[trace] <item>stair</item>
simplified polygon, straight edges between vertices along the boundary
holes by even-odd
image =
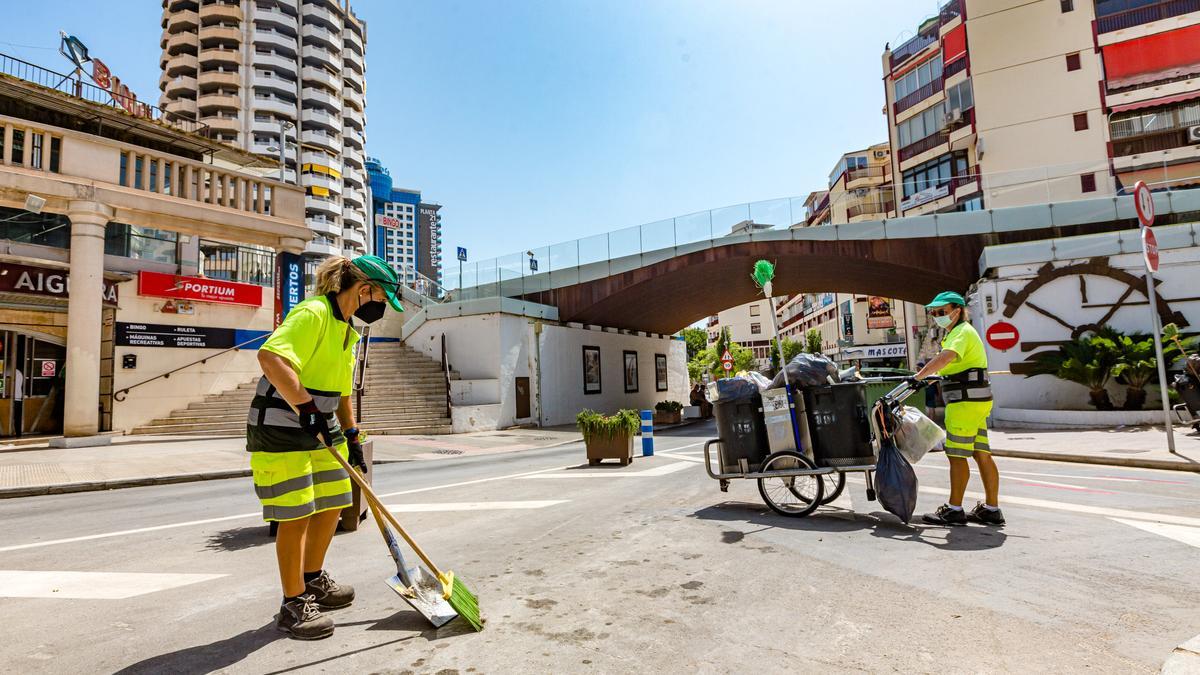
[[[451,422],[446,409],[446,386],[440,363],[398,342],[371,344],[359,424],[370,434],[397,434],[430,435],[451,433]],[[133,429],[130,434],[212,435],[244,435],[249,407],[258,379],[224,392],[207,396],[169,415]]]

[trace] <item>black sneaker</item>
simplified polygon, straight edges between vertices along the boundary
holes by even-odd
[[[968,514],[968,518],[973,521],[988,525],[1005,525],[1005,519],[999,508],[992,509],[986,508],[985,504],[981,502]]]
[[[332,610],[347,607],[353,602],[355,595],[353,587],[346,585],[341,585],[331,579],[325,571],[321,571],[318,577],[305,583],[305,593],[311,595],[321,610]]]
[[[316,640],[326,638],[332,635],[334,631],[334,624],[332,619],[320,612],[312,595],[306,594],[281,605],[277,621],[277,629],[288,634],[294,639],[307,640]]]
[[[943,525],[963,525],[967,524],[967,517],[966,512],[962,509],[953,509],[949,504],[943,504],[934,512],[923,515],[923,521],[930,524]]]

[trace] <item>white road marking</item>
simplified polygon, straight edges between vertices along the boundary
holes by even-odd
[[[630,472],[624,472],[617,469],[590,471],[581,470],[568,472],[548,473],[525,476],[521,479],[543,479],[554,480],[566,478],[570,479],[589,478],[636,478],[657,477],[670,474],[691,467],[689,462],[675,462],[640,471]]]
[[[673,459],[686,461],[700,463],[704,463],[703,457],[692,456],[690,455],[676,454],[673,452],[669,453],[656,453],[656,456],[660,456]]]
[[[130,573],[109,572],[34,571],[0,570],[0,597],[31,598],[98,599],[106,600],[124,599],[228,576],[223,574]]]
[[[1039,480],[1030,478],[1019,477],[1011,478],[1006,480],[1002,477],[1003,482],[1014,482],[1037,486],[1038,485],[1065,489],[1073,491],[1085,492],[1101,494],[1116,494],[1114,492],[1055,482]]]
[[[1062,474],[1054,474],[1030,472],[1006,471],[1001,474],[1003,475],[1032,476],[1054,478],[1088,480],[1126,482],[1150,482],[1187,485],[1187,481],[1168,481],[1152,479],[1145,479],[1125,477],[1107,476],[1089,476]]]
[[[1112,520],[1158,535],[1176,540],[1194,547],[1200,548],[1200,527],[1189,527],[1180,525],[1142,522],[1119,518],[1112,518]]]
[[[385,505],[389,511],[397,513],[442,512],[465,511],[539,509],[569,502],[569,500],[529,500],[525,501],[462,502],[426,503]]]

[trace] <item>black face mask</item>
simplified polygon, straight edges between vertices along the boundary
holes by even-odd
[[[355,317],[368,324],[374,323],[383,317],[386,310],[386,302],[371,300],[366,302],[360,302],[360,306],[354,313]]]

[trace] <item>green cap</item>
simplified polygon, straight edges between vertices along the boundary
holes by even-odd
[[[371,281],[380,285],[386,293],[388,302],[392,308],[399,312],[405,312],[398,296],[400,289],[400,282],[395,271],[381,258],[371,255],[362,255],[352,260],[352,264],[361,270]]]
[[[950,305],[965,306],[966,303],[961,294],[950,291],[946,291],[937,295],[931,302],[926,305],[927,308],[935,308]]]

